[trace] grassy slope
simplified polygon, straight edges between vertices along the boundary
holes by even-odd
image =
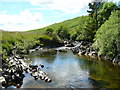
[[[80,24],[81,26],[83,22],[85,22],[87,16],[80,16],[82,17],[78,17],[71,19],[58,23],[56,23],[46,27],[34,30],[29,31],[29,32],[36,33],[44,33],[47,28],[53,28],[51,29],[56,30],[61,26],[66,26],[70,32],[71,33],[75,31],[77,27],[78,28]]]
[[[23,38],[25,40],[31,40],[35,37],[37,36],[41,36],[44,35],[46,29],[49,28],[53,28],[51,29],[56,30],[61,26],[66,26],[68,29],[70,33],[72,33],[76,31],[76,29],[80,26],[78,25],[82,25],[83,21],[84,23],[87,16],[80,16],[82,17],[77,17],[73,19],[68,20],[58,23],[56,23],[46,27],[34,30],[32,30],[24,32],[13,32],[1,31],[0,29],[1,34],[2,32],[2,37],[1,35],[0,40],[6,41],[11,39],[15,40],[13,39],[19,39]]]
[[[2,31],[2,39],[7,38],[9,38],[5,36],[11,36],[12,37],[13,36],[15,38],[19,38],[21,36],[25,37],[27,39],[36,35],[43,35],[46,29],[49,28],[53,28],[51,29],[56,30],[61,26],[66,26],[70,32],[70,33],[75,31],[77,27],[78,29],[79,25],[83,25],[82,24],[85,20],[87,16],[80,16],[82,17],[77,17],[73,19],[71,19],[58,23],[53,24],[49,26],[43,28],[32,30],[24,32],[10,32]],[[1,29],[0,31],[1,33]]]
[[[0,41],[3,43],[0,43],[0,45],[2,48],[1,50],[0,48],[0,53],[4,51],[5,49],[5,53],[7,51],[11,51],[11,50],[15,43],[16,45],[16,43],[21,44],[18,46],[26,48],[29,47],[34,46],[36,41],[35,38],[37,37],[41,37],[42,35],[44,39],[44,35],[46,34],[44,34],[48,27],[49,28],[53,28],[51,29],[56,30],[61,26],[65,26],[69,31],[71,33],[75,32],[76,30],[79,26],[79,25],[83,25],[81,24],[86,21],[87,16],[80,16],[82,17],[77,17],[73,19],[71,19],[58,23],[56,23],[46,27],[34,30],[32,30],[24,32],[9,32],[0,30],[0,33],[2,33],[0,36]],[[47,36],[47,39],[50,40],[50,37]],[[40,43],[39,41],[38,44]],[[45,37],[46,39],[46,36]],[[24,45],[21,45],[22,44]]]
[[[57,30],[60,26],[64,25],[65,26],[69,29],[70,32],[74,32],[79,25],[83,23],[82,22],[83,17],[84,17],[85,19],[86,16],[82,16],[82,17],[78,17],[73,19],[68,20],[58,23],[56,23],[46,27],[38,29],[25,32],[9,32],[0,30],[0,33],[2,33],[2,37],[1,35],[0,40],[7,41],[5,40],[14,39],[20,39],[21,37],[28,40],[34,39],[32,38],[36,36],[36,35],[39,36],[43,35],[46,29],[48,28],[52,28],[53,30]]]

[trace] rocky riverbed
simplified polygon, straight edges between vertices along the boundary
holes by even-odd
[[[2,74],[2,76],[0,78],[0,83],[1,83],[3,88],[6,88],[10,86],[15,86],[15,88],[20,88],[23,83],[23,80],[25,76],[25,73],[29,73],[30,75],[34,77],[35,80],[44,80],[46,82],[50,83],[52,80],[51,79],[45,72],[41,71],[41,69],[37,66],[39,65],[29,65],[25,62],[29,61],[29,58],[20,56],[21,55],[16,55],[16,54],[8,58],[2,62],[2,69],[0,69],[0,70]],[[40,67],[43,68],[45,68],[43,67],[45,66],[40,64]]]

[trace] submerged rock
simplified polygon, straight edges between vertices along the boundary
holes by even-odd
[[[40,68],[44,68],[44,65],[40,64],[38,64],[42,67]]]

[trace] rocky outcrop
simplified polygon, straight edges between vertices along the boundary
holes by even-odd
[[[39,65],[30,65],[25,62],[29,60],[31,60],[26,57],[22,57],[18,55],[14,55],[10,57],[3,61],[2,66],[1,73],[2,71],[2,76],[0,78],[0,83],[2,83],[2,87],[5,87],[6,88],[13,85],[13,86],[17,86],[15,87],[20,88],[23,83],[23,78],[25,77],[24,73],[28,73],[32,76],[33,76],[35,80],[44,80],[46,82],[50,83],[52,80],[50,78],[45,72],[41,71],[40,67],[37,66]],[[41,65],[40,63],[41,68],[45,67],[43,66],[45,65]]]

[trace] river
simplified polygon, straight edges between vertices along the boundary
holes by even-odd
[[[66,52],[46,51],[42,52],[41,51],[37,51],[33,53],[29,55],[28,55],[31,60],[31,62],[27,62],[34,65],[37,65],[42,64],[46,67],[40,69],[43,71],[44,71],[51,77],[52,81],[51,83],[47,83],[41,80],[39,80],[35,81],[33,77],[31,75],[27,74],[25,74],[26,76],[23,81],[23,84],[21,88],[98,88],[120,88],[120,71],[119,66],[114,66],[113,64],[106,62],[108,61],[104,61],[93,59],[89,59],[83,56],[79,56],[78,54],[74,54],[70,51]]]

